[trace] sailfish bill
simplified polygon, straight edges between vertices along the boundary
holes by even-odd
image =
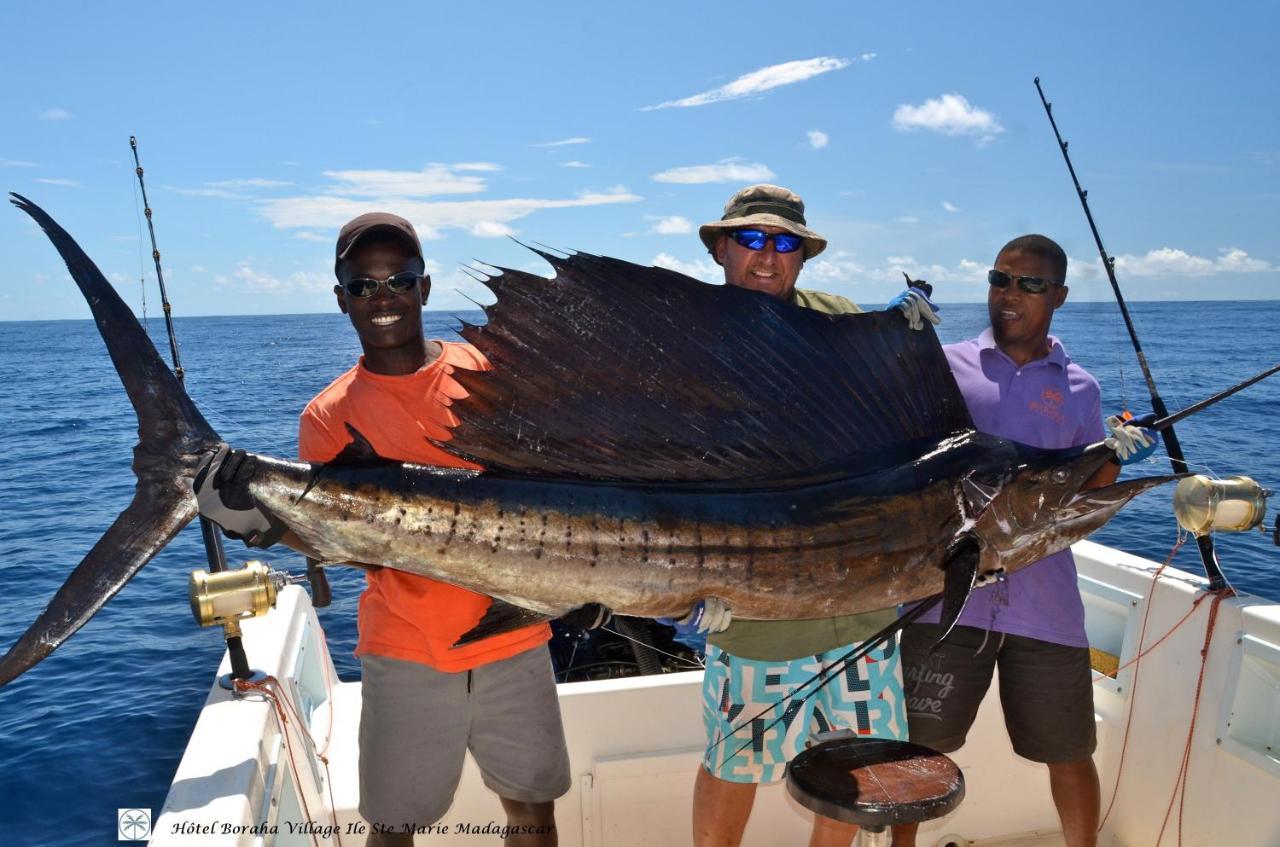
[[[719,597],[742,619],[804,619],[875,610],[945,592],[949,618],[979,575],[1019,569],[1088,535],[1140,492],[1177,478],[1163,475],[1082,492],[1082,484],[1114,454],[1104,443],[1066,450],[1040,450],[976,432],[934,333],[911,331],[897,312],[827,316],[739,288],[708,285],[672,272],[598,256],[541,254],[557,271],[554,280],[506,269],[486,281],[497,297],[483,326],[466,325],[461,333],[491,361],[493,371],[454,371],[470,396],[454,405],[461,422],[443,448],[486,467],[479,473],[363,459],[318,466],[255,455],[234,483],[324,561],[383,565],[444,580],[499,599],[484,633],[598,602],[629,616],[681,616],[700,598]],[[222,442],[196,409],[123,301],[66,232],[35,204],[15,194],[12,201],[46,231],[85,297],[139,418],[135,499],[71,574],[47,608],[0,661],[0,685],[32,667],[78,629],[196,514],[190,486],[198,464]]]

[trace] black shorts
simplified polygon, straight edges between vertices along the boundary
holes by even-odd
[[[959,625],[934,653],[929,650],[942,632],[938,624],[913,624],[904,629],[901,645],[910,741],[947,753],[962,747],[998,664],[1001,706],[1014,751],[1023,758],[1042,763],[1070,763],[1090,757],[1097,746],[1089,649],[1070,646]]]

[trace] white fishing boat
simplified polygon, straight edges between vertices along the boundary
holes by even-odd
[[[1280,604],[1258,597],[1211,594],[1204,578],[1085,540],[1074,546],[1090,641],[1095,651],[1095,701],[1104,820],[1099,842],[1104,845],[1278,845],[1280,836]],[[358,812],[357,731],[361,684],[338,682],[310,597],[299,586],[280,590],[276,609],[242,624],[249,663],[273,678],[266,691],[238,697],[214,682],[153,832],[153,845],[223,844],[359,845],[366,827]],[[587,847],[689,844],[692,787],[703,741],[699,671],[560,684],[559,694],[575,785],[555,806],[560,844]],[[966,798],[951,814],[921,825],[919,845],[1053,845],[1062,843],[1045,768],[1015,757],[1008,742],[993,684],[966,746],[952,756],[963,775]],[[462,834],[498,843],[505,815],[469,759],[452,808],[416,841],[424,845]],[[745,837],[747,845],[805,844],[813,817],[779,784],[762,788]],[[226,657],[219,674],[232,668]]]

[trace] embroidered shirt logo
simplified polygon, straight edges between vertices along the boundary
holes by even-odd
[[[1063,401],[1063,393],[1051,387],[1047,387],[1042,390],[1039,399],[1030,401],[1028,405],[1028,410],[1051,420],[1060,425],[1064,423],[1065,419],[1061,412],[1061,408]]]

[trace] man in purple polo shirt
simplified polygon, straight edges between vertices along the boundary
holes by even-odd
[[[972,593],[955,629],[935,651],[930,650],[941,635],[937,609],[903,631],[902,648],[910,739],[945,753],[961,747],[998,665],[1001,702],[1013,748],[1022,757],[1048,765],[1052,793],[1068,846],[1095,845],[1100,803],[1098,776],[1091,757],[1096,745],[1089,650],[1075,568],[1070,551],[1061,551]],[[1131,426],[1104,426],[1097,380],[1070,359],[1059,340],[1048,334],[1053,313],[1066,299],[1067,256],[1059,245],[1042,235],[1025,235],[1007,243],[989,274],[989,327],[974,339],[943,347],[977,430],[1041,448],[1064,448],[1117,438],[1117,453],[1130,462],[1149,454],[1146,435]],[[1119,464],[1106,464],[1084,487],[1106,486],[1116,479]],[[915,845],[916,824],[894,828],[894,847]]]

